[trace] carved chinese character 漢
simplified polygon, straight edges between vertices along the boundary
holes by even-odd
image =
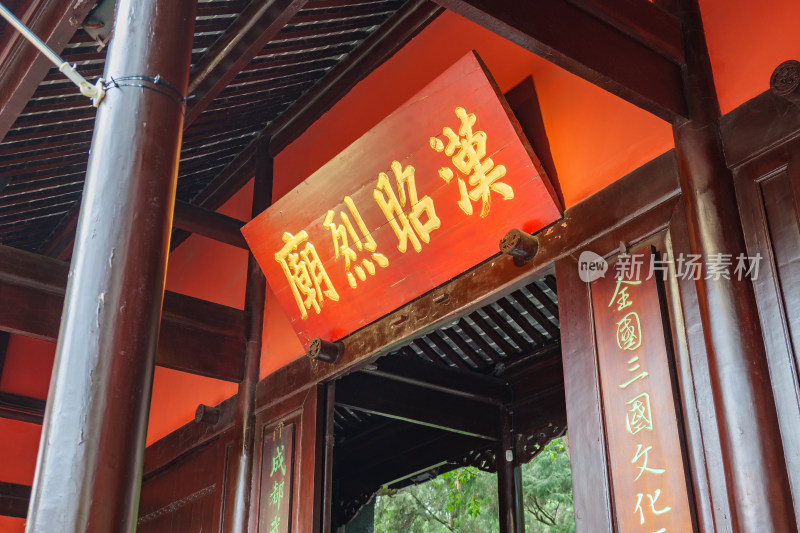
[[[328,276],[315,248],[308,240],[308,233],[304,230],[295,235],[287,232],[283,235],[284,246],[275,256],[276,261],[280,264],[292,291],[301,314],[301,319],[306,319],[308,315],[307,311],[312,308],[319,315],[324,297],[338,302],[339,297]],[[305,246],[301,250],[297,250],[304,242]]]
[[[436,152],[442,152],[451,157],[453,164],[459,172],[458,183],[460,194],[458,205],[465,214],[470,215],[474,212],[472,203],[481,200],[482,204],[480,217],[485,218],[490,212],[492,192],[498,193],[505,200],[514,199],[514,192],[511,186],[498,180],[506,175],[505,165],[495,165],[491,157],[486,157],[487,134],[483,131],[472,131],[477,119],[475,114],[468,114],[464,108],[457,107],[455,112],[461,123],[457,133],[448,127],[443,127],[443,133],[448,142],[446,146],[438,137],[430,137],[430,145]],[[450,167],[442,167],[439,171],[440,177],[449,183],[455,175]],[[466,176],[472,189],[468,191],[466,183],[461,175]]]
[[[418,198],[415,181],[415,170],[413,166],[406,166],[404,170],[402,166],[398,161],[393,161],[391,167],[394,174],[397,187],[397,194],[393,188],[386,173],[381,172],[373,193],[375,199],[397,237],[399,251],[405,253],[409,240],[416,252],[421,252],[421,245],[420,240],[426,244],[430,242],[430,233],[441,226],[441,221],[436,215],[433,201],[428,195]],[[404,210],[407,205],[411,208],[407,214]],[[423,215],[428,219],[422,223]]]
[[[373,276],[376,272],[375,263],[382,268],[388,266],[388,259],[382,254],[377,252],[377,244],[367,228],[351,197],[346,195],[343,200],[350,212],[350,216],[342,210],[339,214],[342,224],[334,224],[335,211],[329,209],[322,225],[331,232],[336,258],[344,257],[345,263],[345,268],[349,285],[355,289],[357,285],[356,276],[363,282],[368,274]],[[358,253],[365,249],[372,254],[369,257],[358,260]],[[361,236],[356,233],[356,226],[360,232]],[[349,219],[352,215],[353,222]]]

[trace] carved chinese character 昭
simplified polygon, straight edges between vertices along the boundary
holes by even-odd
[[[648,393],[642,393],[625,403],[630,406],[626,418],[626,426],[629,433],[633,435],[644,429],[652,431],[653,428],[649,397]]]
[[[637,444],[637,450],[631,462],[634,465],[641,457],[642,461],[642,465],[636,467],[640,470],[633,481],[638,480],[645,471],[659,475],[663,474],[666,470],[662,468],[652,468],[647,466],[648,458],[648,452],[654,447],[650,446],[644,446],[641,444]]]
[[[442,152],[451,157],[453,164],[462,175],[467,177],[472,188],[469,192],[462,176],[457,177],[460,194],[459,206],[465,214],[470,215],[474,212],[472,202],[482,201],[480,217],[485,218],[490,212],[492,192],[498,193],[505,200],[514,199],[514,191],[508,184],[498,181],[507,174],[504,165],[495,165],[491,157],[486,157],[487,134],[483,131],[472,131],[477,119],[475,114],[468,114],[464,108],[457,107],[455,112],[461,123],[457,134],[450,127],[443,127],[443,133],[448,141],[447,145],[437,137],[430,137],[430,145],[436,152]],[[450,167],[442,167],[439,171],[440,177],[449,183],[455,175]]]
[[[659,510],[655,509],[655,503],[660,496],[661,491],[660,489],[656,489],[653,494],[648,494],[646,495],[649,500],[649,504],[651,511],[654,515],[659,515],[667,512],[671,510],[671,507],[666,506]],[[636,506],[634,510],[634,513],[638,512],[640,516],[640,524],[645,524],[644,513],[641,505],[644,495],[643,493],[638,493]],[[660,531],[661,532],[665,531],[664,527]]]
[[[283,235],[284,246],[275,256],[276,261],[280,264],[292,291],[301,314],[301,319],[306,319],[308,315],[307,311],[312,308],[319,314],[325,297],[337,302],[339,297],[328,276],[314,246],[308,241],[308,233],[304,230],[295,235],[287,232]],[[304,243],[302,250],[297,249]]]
[[[328,211],[322,226],[330,231],[333,241],[336,259],[344,256],[346,273],[349,285],[355,289],[357,285],[356,276],[362,281],[366,280],[367,274],[374,275],[376,271],[375,262],[382,268],[388,266],[388,259],[382,254],[377,252],[377,244],[367,228],[351,197],[345,195],[344,202],[349,210],[355,224],[350,220],[350,216],[342,210],[339,214],[342,223],[337,225],[333,221],[336,213],[332,210]],[[358,262],[358,253],[365,249],[371,253],[370,258],[363,258]],[[356,227],[360,230],[361,237],[356,232]],[[351,266],[354,266],[351,273]]]
[[[415,170],[413,166],[406,166],[404,170],[402,166],[398,161],[393,161],[391,167],[394,174],[397,187],[397,195],[392,187],[387,174],[381,172],[373,195],[397,237],[399,251],[405,253],[407,249],[407,244],[409,240],[416,252],[421,252],[420,240],[426,244],[430,242],[430,233],[441,226],[441,221],[436,215],[433,201],[428,195],[418,198],[415,181]],[[404,210],[407,205],[411,208],[407,214]],[[427,219],[423,224],[422,220],[423,214]],[[406,186],[409,191],[406,195]]]

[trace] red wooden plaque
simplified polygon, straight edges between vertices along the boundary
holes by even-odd
[[[626,264],[623,271],[629,274],[618,277],[619,270],[612,265],[607,276],[591,283],[604,415],[605,419],[618,532],[622,533],[689,532],[694,530],[689,503],[688,492],[659,296],[655,276],[649,276],[654,255],[648,250],[619,259]]]
[[[499,240],[513,227],[532,233],[560,218],[560,211],[546,176],[503,98],[479,58],[473,53],[466,55],[416,95],[241,230],[304,345],[315,337],[335,341],[397,308],[497,253]]]

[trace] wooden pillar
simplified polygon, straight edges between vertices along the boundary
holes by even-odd
[[[502,414],[501,429],[501,438],[497,445],[496,462],[497,469],[500,533],[524,533],[524,510],[522,504],[522,496],[521,473],[516,456],[515,437],[511,421],[512,415],[506,412]]]
[[[266,284],[265,276],[251,252],[248,259],[248,270],[246,286],[245,311],[248,316],[248,333],[245,357],[245,371],[243,381],[239,384],[236,407],[236,416],[234,429],[235,441],[231,460],[232,468],[229,485],[226,495],[224,525],[225,532],[247,533],[249,529],[249,518],[251,514],[251,493],[253,485],[255,434],[255,404],[256,390],[259,380]],[[252,212],[253,217],[259,214],[271,204],[273,177],[273,159],[268,155],[267,142],[259,144],[256,154],[256,158]]]
[[[730,279],[700,279],[696,282],[701,319],[705,331],[713,398],[718,420],[726,480],[734,531],[794,531],[796,527],[788,479],[755,299],[750,279],[739,280],[732,274]],[[736,200],[732,175],[725,162],[718,122],[720,112],[697,0],[676,0],[670,4],[683,21],[687,62],[686,90],[690,113],[690,121],[675,124],[673,129],[682,190],[686,208],[692,252],[703,256],[705,273],[710,259],[716,254],[731,254],[735,266],[738,254],[747,255]]]
[[[97,114],[75,244],[38,459],[26,532],[130,532],[135,530],[153,371],[164,285],[182,132],[185,93],[188,81],[196,4],[191,1],[151,0],[120,0],[104,78],[116,80],[117,86],[109,88]]]

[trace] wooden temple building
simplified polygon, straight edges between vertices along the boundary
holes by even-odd
[[[800,2],[786,0],[2,0],[4,5],[80,74],[105,90],[97,107],[9,24],[0,28],[0,532],[354,532],[353,519],[369,515],[378,488],[407,486],[468,464],[498,474],[499,532],[524,532],[519,468],[567,430],[578,532],[797,532],[800,513],[800,78]]]

